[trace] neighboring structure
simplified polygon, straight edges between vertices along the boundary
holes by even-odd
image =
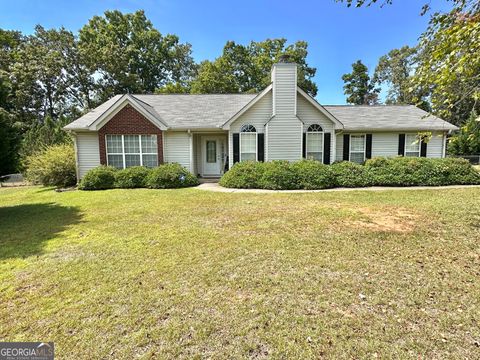
[[[236,162],[246,160],[266,161],[282,159],[292,161],[308,158],[313,158],[328,164],[338,160],[362,162],[371,157],[400,155],[407,156],[444,157],[447,133],[458,128],[413,106],[323,106],[297,86],[297,65],[292,63],[276,63],[272,70],[272,83],[259,94],[180,95],[118,95],[66,126],[75,136],[78,175],[79,179],[90,169],[101,164],[110,165],[121,168],[138,165],[155,166],[164,162],[177,162],[202,177],[218,177]],[[431,132],[432,136],[428,143],[418,140],[418,132]]]

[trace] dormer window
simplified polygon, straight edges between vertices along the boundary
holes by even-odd
[[[315,160],[323,162],[323,149],[324,133],[322,127],[318,124],[313,124],[308,127],[306,134],[306,158]]]
[[[246,124],[241,127],[240,134],[240,161],[244,161],[248,160],[253,161],[257,161],[257,131],[254,125]]]

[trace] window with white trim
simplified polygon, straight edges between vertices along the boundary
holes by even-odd
[[[241,127],[240,134],[240,161],[252,160],[255,161],[257,160],[257,132],[256,128],[252,125],[246,124]]]
[[[365,160],[366,139],[366,135],[352,135],[354,134],[350,135],[350,161],[358,163],[363,163]]]
[[[306,135],[306,158],[316,160],[323,162],[323,147],[324,135],[323,130],[321,126],[317,124],[311,124],[307,130]]]
[[[417,135],[418,134],[406,134],[405,137],[405,156],[408,157],[419,157],[420,155],[420,151],[421,147],[420,146],[420,142],[421,142]]]
[[[107,164],[114,167],[121,169],[133,166],[137,166],[154,167],[158,165],[157,135],[106,135],[106,142]]]

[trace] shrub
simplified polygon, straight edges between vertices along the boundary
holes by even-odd
[[[219,184],[222,186],[232,188],[243,188],[247,189],[252,188],[260,188],[260,180],[263,174],[264,168],[264,163],[260,162],[248,161],[242,161],[234,164],[230,170],[224,174],[220,180]]]
[[[443,159],[437,159],[434,163],[434,173],[436,176],[444,179],[445,184],[480,184],[480,173],[470,164],[468,160],[461,158],[447,158]]]
[[[263,171],[259,180],[259,184],[263,189],[282,190],[286,190],[299,189],[299,179],[290,162],[281,160],[274,160],[276,161],[267,162],[263,164]]]
[[[152,169],[149,173],[146,179],[146,183],[147,187],[152,188],[160,189],[171,188],[176,188],[193,186],[198,185],[198,179],[185,168],[179,164],[175,163],[171,163],[167,164],[161,165],[156,168]]]
[[[343,161],[330,165],[330,169],[335,180],[335,186],[342,187],[360,187],[371,186],[372,182],[367,171],[366,170],[365,166],[353,162]]]
[[[67,187],[75,185],[76,181],[76,169],[75,154],[73,146],[68,144],[64,144],[60,145],[55,145],[45,148],[45,150],[39,153],[31,155],[26,159],[26,179],[36,184],[41,184],[45,186]]]
[[[291,165],[293,170],[297,177],[298,187],[302,189],[319,189],[330,188],[335,186],[335,178],[332,171],[330,166],[322,164],[318,161],[312,160],[302,160]]]
[[[115,182],[114,186],[117,188],[141,188],[146,187],[146,180],[151,170],[151,169],[144,167],[140,166],[136,166],[120,170],[115,173]]]
[[[99,166],[88,171],[83,177],[79,185],[79,189],[86,190],[99,190],[110,189],[114,187],[115,181],[115,177],[118,170],[116,168],[108,166]]]
[[[418,186],[423,185],[430,186],[464,184],[480,184],[480,173],[473,168],[467,160],[455,158],[438,159],[411,157],[399,157],[395,158],[375,158],[366,161],[365,165],[349,162],[340,162],[329,165],[325,165],[313,160],[304,160],[294,163],[283,161],[274,161],[265,163],[245,162],[235,164],[230,171],[223,176],[220,182],[221,186],[240,188],[257,188],[281,190],[296,189],[319,189],[335,187],[396,186]]]
[[[475,184],[479,182],[479,176],[467,160],[451,158],[439,159],[411,157],[399,157],[395,158],[378,158],[367,160],[365,166],[371,176],[373,184],[381,186],[434,186],[458,184]]]

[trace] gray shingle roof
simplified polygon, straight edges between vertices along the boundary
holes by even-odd
[[[455,130],[457,127],[412,105],[380,105],[376,106],[330,105],[324,105],[324,108],[343,123],[345,130],[358,131],[371,130],[412,130],[416,131],[429,130]]]
[[[134,98],[148,111],[172,128],[216,128],[222,125],[226,122],[248,103],[258,94],[213,94],[211,95],[133,95]],[[117,100],[122,96],[117,94],[116,96],[85,115],[66,126],[65,129],[86,129],[104,112]]]
[[[118,100],[123,96],[121,95],[116,95],[96,108],[90,111],[82,116],[66,126],[63,128],[69,130],[74,129],[86,129],[106,111]]]
[[[132,95],[139,105],[170,128],[219,128],[258,95],[256,94],[216,94],[214,95]],[[407,105],[375,106],[328,105],[322,106],[344,125],[345,130],[355,131],[408,130],[416,131],[425,130],[454,130],[458,128],[414,106]],[[66,126],[65,129],[76,130],[86,129],[116,102],[123,96],[117,94],[116,96]]]

